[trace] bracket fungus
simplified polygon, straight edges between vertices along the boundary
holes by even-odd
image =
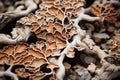
[[[11,34],[7,34],[1,33],[0,36],[0,44],[3,45],[3,48],[0,48],[0,65],[4,67],[4,66],[8,66],[7,70],[0,71],[0,77],[6,75],[11,77],[12,79],[17,80],[23,79],[34,80],[63,80],[68,72],[71,71],[67,78],[70,78],[66,80],[71,80],[71,75],[71,74],[75,75],[79,76],[76,78],[76,76],[74,78],[79,80],[87,80],[92,79],[90,80],[106,79],[110,75],[109,79],[113,78],[113,74],[111,74],[112,70],[116,72],[120,70],[120,65],[119,60],[120,58],[118,45],[119,44],[120,42],[118,38],[120,34],[116,34],[115,36],[111,37],[109,37],[110,35],[103,36],[103,32],[96,32],[92,33],[95,29],[95,28],[87,33],[87,30],[83,30],[80,24],[80,23],[85,24],[81,22],[85,20],[87,25],[88,23],[86,22],[92,23],[91,25],[94,27],[92,24],[94,24],[94,21],[100,21],[104,26],[103,20],[111,24],[111,23],[115,23],[115,21],[117,21],[118,14],[117,16],[117,11],[112,5],[112,3],[120,2],[116,0],[115,1],[109,0],[95,0],[93,4],[91,4],[89,8],[85,8],[87,2],[89,1],[81,0],[25,0],[21,0],[24,1],[27,8],[26,10],[23,10],[23,6],[19,6],[19,7],[15,9],[15,11],[8,12],[8,14],[13,13],[17,15],[18,16],[23,16],[18,20],[17,19],[16,24],[13,28]],[[105,38],[106,39],[111,38],[110,40],[115,41],[117,41],[118,44],[117,44],[113,44],[114,48],[113,47],[109,50],[105,51],[105,47],[103,50],[100,45],[96,45],[96,44],[92,38],[92,34],[101,38]],[[80,64],[74,63],[75,65],[71,64],[73,63],[68,61],[77,58],[76,54],[80,55],[83,51],[83,55],[78,58],[81,58],[79,63]],[[96,57],[91,55],[95,54],[99,59],[99,62]],[[86,66],[82,65],[83,61],[84,62],[88,65]],[[34,36],[31,41],[30,42],[30,38],[32,35]],[[77,69],[73,66],[75,66],[78,65]],[[91,14],[95,14],[94,18]],[[109,40],[108,39],[108,43],[105,45],[109,44]],[[105,73],[105,77],[100,77],[102,76],[100,75],[104,76]],[[90,14],[87,14],[89,10]],[[88,55],[84,55],[85,52]],[[117,54],[115,55],[111,54],[113,53]],[[32,12],[30,12],[34,10],[36,11]],[[99,63],[97,65],[96,62],[98,62]],[[70,70],[73,68],[73,71]],[[117,48],[117,50],[113,50]],[[113,62],[113,58],[115,59]],[[64,60],[67,59],[69,60]],[[114,61],[117,60],[116,62]],[[93,75],[95,76],[90,76]]]
[[[91,13],[92,13],[97,16],[101,17],[103,20],[108,22],[111,23],[115,22],[117,19],[117,15],[118,17],[117,11],[115,11],[115,10],[110,3],[106,3],[102,5],[93,5],[91,8]]]

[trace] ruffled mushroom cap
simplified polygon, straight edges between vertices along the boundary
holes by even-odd
[[[92,11],[90,12],[96,16],[97,16],[101,17],[104,21],[106,21],[110,23],[114,23],[117,19],[117,15],[118,17],[117,11],[113,8],[115,7],[111,7],[113,6],[109,3],[107,2],[102,5],[96,5],[96,4],[92,6],[90,11]]]
[[[53,73],[51,79],[52,80],[57,80],[56,73],[54,73],[54,69],[59,68],[58,63],[56,62],[51,62],[47,59],[53,57],[60,56],[62,51],[65,47],[66,49],[67,42],[70,40],[72,40],[73,36],[77,34],[77,27],[76,29],[73,25],[73,23],[71,20],[73,15],[77,17],[78,14],[81,9],[84,5],[84,2],[81,0],[62,0],[64,1],[58,0],[34,0],[36,4],[37,4],[41,7],[39,9],[35,11],[35,14],[31,13],[26,17],[23,17],[19,20],[17,22],[18,26],[20,24],[26,26],[30,28],[31,32],[35,34],[37,38],[37,42],[34,44],[35,43],[28,44],[22,43],[18,43],[14,46],[10,46],[4,47],[4,48],[0,53],[0,64],[7,63],[5,64],[12,65],[23,65],[26,67],[24,68],[17,68],[15,71],[19,77],[23,77],[25,78],[29,76],[31,78],[29,79],[39,80],[43,78],[47,75],[45,72],[38,73],[39,70],[41,70],[41,66],[45,64],[48,64],[47,68],[49,68],[52,72]],[[66,56],[72,58],[74,58],[74,48],[70,48],[68,53],[66,53]],[[26,68],[29,71],[27,72],[26,73]],[[16,34],[15,37],[17,36]]]
[[[70,40],[73,36],[77,34],[77,29],[73,26],[72,25],[72,21],[68,20],[72,18],[72,15],[76,15],[77,16],[81,9],[84,5],[84,2],[80,0],[78,1],[76,1],[70,0],[74,3],[69,3],[69,1],[59,1],[55,0],[51,1],[52,0],[48,1],[41,2],[41,8],[34,13],[36,14],[29,14],[28,17],[23,18],[18,21],[18,23],[26,25],[29,25],[30,22],[30,24],[32,28],[31,28],[33,33],[35,33],[39,43],[39,40],[44,40],[42,41],[44,46],[45,47],[40,47],[40,49],[47,57],[52,56],[59,56],[61,51],[61,50],[65,48],[68,40]],[[69,9],[70,9],[74,10],[70,12]],[[39,49],[38,46],[39,48],[38,44],[36,44],[38,49]],[[63,4],[62,6],[60,5]],[[64,9],[66,10],[63,10]]]
[[[33,77],[37,80],[37,79],[41,79],[46,76],[44,73],[39,74],[37,73],[40,69],[42,65],[47,64],[45,63],[50,64],[46,67],[52,70],[51,71],[55,70],[54,69],[54,68],[58,68],[58,65],[52,63],[48,63],[50,62],[45,58],[48,57],[48,56],[43,53],[42,54],[42,50],[41,52],[37,47],[41,45],[39,41],[38,43],[40,44],[36,47],[36,46],[32,44],[29,47],[29,45],[24,43],[20,43],[15,46],[10,45],[5,47],[4,48],[1,52],[0,50],[0,64],[3,64],[4,63],[8,65],[22,65],[26,67],[24,68],[16,68],[15,71],[19,77],[26,78],[29,76],[33,79]],[[30,72],[26,72],[26,68],[28,71]],[[32,75],[31,73],[32,71]]]
[[[31,75],[27,72],[26,72],[24,68],[17,68],[15,71],[19,77],[27,78],[27,77]]]
[[[40,80],[42,79],[47,75],[41,72],[37,72],[39,73],[34,74],[33,73],[30,77],[31,80]]]
[[[70,48],[69,49],[67,54],[66,52],[66,56],[70,58],[74,58],[74,53],[75,55],[74,48],[72,47]]]

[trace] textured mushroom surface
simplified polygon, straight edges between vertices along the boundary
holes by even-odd
[[[120,17],[119,12],[120,14],[120,5],[119,7],[120,1],[118,0],[94,0],[92,4],[87,0],[29,0],[21,0],[13,4],[18,6],[17,8],[12,6],[12,9],[10,10],[4,6],[2,6],[6,4],[2,1],[0,3],[1,8],[0,23],[1,27],[0,28],[1,33],[0,34],[0,79],[7,80],[6,76],[11,78],[11,80],[24,80],[22,79],[29,80],[74,80],[72,79],[79,80],[110,80],[116,78],[120,76],[120,37],[120,20],[119,22]],[[15,19],[15,24],[11,26],[7,27],[9,25],[3,25],[6,23],[3,23],[10,15],[10,19],[6,24]],[[7,29],[7,28],[12,30],[6,33],[4,29]],[[4,9],[6,11],[4,14]]]
[[[117,13],[110,3],[108,3],[106,2],[105,4],[101,5],[97,5],[97,4],[91,7],[91,11],[94,15],[99,16],[102,18],[104,18],[102,19],[108,22],[115,22],[117,19],[116,18],[118,14]]]

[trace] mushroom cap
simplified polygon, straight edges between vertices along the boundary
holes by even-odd
[[[95,15],[100,17],[104,20],[110,23],[114,23],[117,19],[118,14],[117,13],[117,12],[111,4],[110,2],[108,2],[104,3],[104,4],[100,6],[101,5],[96,5],[96,4],[91,7],[91,13],[93,13]]]

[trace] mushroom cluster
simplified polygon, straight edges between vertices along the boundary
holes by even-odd
[[[19,77],[27,78],[29,75],[31,80],[32,79],[36,80],[41,79],[47,75],[47,71],[46,74],[42,72],[38,72],[43,68],[41,67],[44,63],[45,64],[47,65],[44,67],[49,68],[47,69],[52,71],[50,72],[52,72],[54,68],[58,68],[58,66],[57,65],[53,63],[48,61],[46,56],[44,55],[46,54],[44,54],[38,50],[36,50],[38,49],[32,46],[34,45],[30,45],[30,47],[28,44],[24,43],[20,43],[15,46],[11,45],[4,47],[4,48],[0,53],[0,64],[2,65],[4,63],[8,65],[15,66],[19,65],[23,65],[25,67],[20,67],[15,69],[15,71]],[[25,71],[28,70],[27,72]],[[39,46],[40,48],[40,45]],[[49,74],[50,76],[50,73]]]
[[[115,32],[115,35],[111,39],[107,41],[106,48],[105,49],[106,51],[110,55],[105,57],[106,61],[108,61],[109,63],[117,65],[118,67],[120,64],[119,63],[120,63],[120,54],[119,54],[120,53],[120,46],[119,45],[120,45],[120,40],[119,39],[120,39],[120,32],[119,31]],[[108,47],[107,46],[108,46]],[[108,48],[108,49],[107,49]]]
[[[93,13],[95,15],[100,17],[107,22],[112,23],[113,23],[118,19],[116,17],[118,16],[117,12],[111,4],[112,3],[106,3],[108,2],[105,3],[101,5],[98,4],[97,6],[97,4],[92,6],[91,7],[91,13]]]
[[[120,33],[116,33],[113,37],[109,37],[109,35],[101,32],[102,33],[97,33],[91,32],[95,29],[93,25],[95,20],[96,21],[97,21],[103,25],[104,25],[104,21],[105,22],[112,24],[116,22],[114,21],[117,21],[117,11],[111,4],[116,3],[120,2],[116,0],[115,1],[109,0],[96,0],[88,7],[90,8],[86,8],[87,1],[83,0],[29,0],[25,0],[25,2],[29,4],[25,6],[29,7],[24,11],[22,7],[20,7],[11,13],[15,12],[14,13],[21,16],[22,14],[26,15],[27,13],[27,16],[21,17],[18,21],[17,19],[16,24],[15,26],[10,34],[0,34],[0,44],[5,44],[1,50],[0,48],[0,68],[3,66],[3,70],[0,69],[0,74],[0,76],[4,76],[6,75],[10,77],[15,80],[20,80],[24,79],[31,80],[64,80],[62,79],[70,80],[74,78],[80,80],[89,80],[87,79],[95,80],[99,80],[104,78],[104,80],[111,79],[112,79],[115,73],[111,74],[113,72],[111,71],[116,72],[120,70],[120,63],[119,59],[120,59],[119,51],[120,45],[119,47],[120,41],[118,38],[120,35]],[[102,47],[98,45],[96,45],[96,41],[97,42],[101,43],[102,41],[97,38],[111,39],[107,41],[107,44]],[[82,22],[85,22],[83,21],[87,21],[86,26],[89,26],[94,29],[87,30],[83,30],[81,26]],[[91,36],[93,34],[94,38],[98,40],[95,41],[93,40]],[[109,46],[111,50],[109,50],[104,46]],[[33,2],[34,6],[35,7],[30,7]],[[21,14],[18,10],[22,10]],[[32,9],[36,10],[34,12],[30,12],[34,10]],[[7,66],[8,68],[4,68],[4,66]],[[111,45],[111,42],[115,44]],[[75,77],[71,77],[72,74]],[[114,53],[116,54],[111,54]]]

